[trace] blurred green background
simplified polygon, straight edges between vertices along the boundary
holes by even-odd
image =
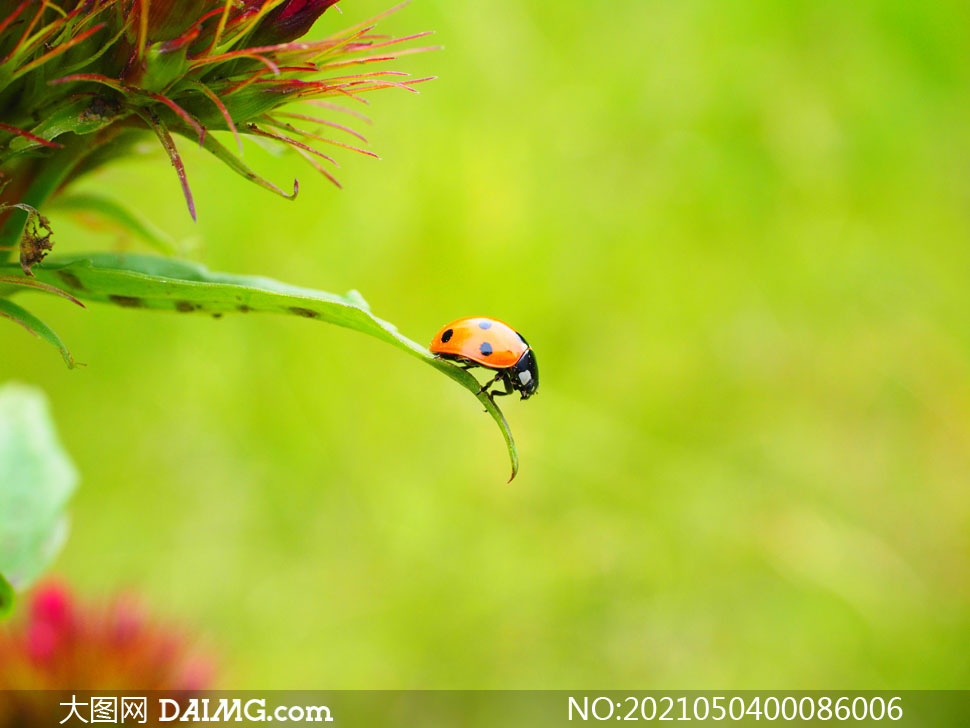
[[[197,238],[193,257],[218,270],[262,274],[331,291],[359,288],[377,312],[423,343],[447,320],[476,313],[496,316],[520,328],[536,349],[543,378],[537,399],[504,404],[522,452],[522,475],[508,486],[505,450],[493,423],[461,388],[396,350],[349,331],[284,317],[154,315],[92,304],[87,312],[35,295],[27,302],[66,339],[85,368],[69,372],[53,350],[13,326],[0,326],[0,377],[41,384],[50,394],[63,439],[83,473],[70,541],[56,568],[89,595],[136,587],[163,615],[195,627],[223,662],[222,686],[262,688],[727,687],[967,687],[970,672],[970,214],[970,7],[960,2],[744,2],[620,0],[601,6],[578,0],[417,1],[382,26],[400,34],[433,28],[446,50],[400,60],[400,69],[440,76],[417,96],[392,90],[373,95],[368,136],[383,162],[343,153],[340,193],[292,154],[277,158],[249,146],[246,159],[283,185],[297,173],[302,195],[292,204],[250,185],[184,139],[181,144],[201,215],[191,224],[172,169],[160,151],[107,168],[81,186],[122,197],[177,238]],[[118,240],[54,215],[60,251],[113,247]],[[317,25],[321,35],[385,9],[383,0],[346,0]]]

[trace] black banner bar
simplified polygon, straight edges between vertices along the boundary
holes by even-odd
[[[205,691],[184,693],[87,691],[0,691],[0,728],[52,728],[58,726],[266,726],[334,726],[396,728],[432,727],[439,728],[554,728],[585,725],[652,726],[700,724],[730,726],[819,725],[945,727],[970,726],[970,691],[576,691]]]

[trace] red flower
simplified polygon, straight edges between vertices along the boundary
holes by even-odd
[[[191,650],[187,638],[177,630],[151,619],[138,602],[130,597],[120,597],[105,605],[95,606],[79,603],[64,585],[51,583],[40,587],[33,594],[25,621],[0,632],[0,690],[95,690],[195,690],[207,688],[213,673],[211,661]]]

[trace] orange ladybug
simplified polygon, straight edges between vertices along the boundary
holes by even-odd
[[[442,328],[434,337],[429,348],[437,357],[458,362],[465,369],[481,366],[490,369],[497,370],[495,376],[479,390],[480,395],[501,380],[505,386],[505,391],[489,393],[495,396],[506,396],[518,390],[523,400],[536,393],[538,386],[538,369],[534,353],[524,337],[508,325],[496,319],[487,317],[467,317],[453,321]]]

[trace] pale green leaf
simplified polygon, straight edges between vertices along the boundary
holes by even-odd
[[[9,383],[0,389],[0,572],[16,589],[23,589],[36,579],[56,556],[67,535],[68,525],[65,508],[76,487],[78,478],[75,468],[58,440],[44,394],[35,388]]]

